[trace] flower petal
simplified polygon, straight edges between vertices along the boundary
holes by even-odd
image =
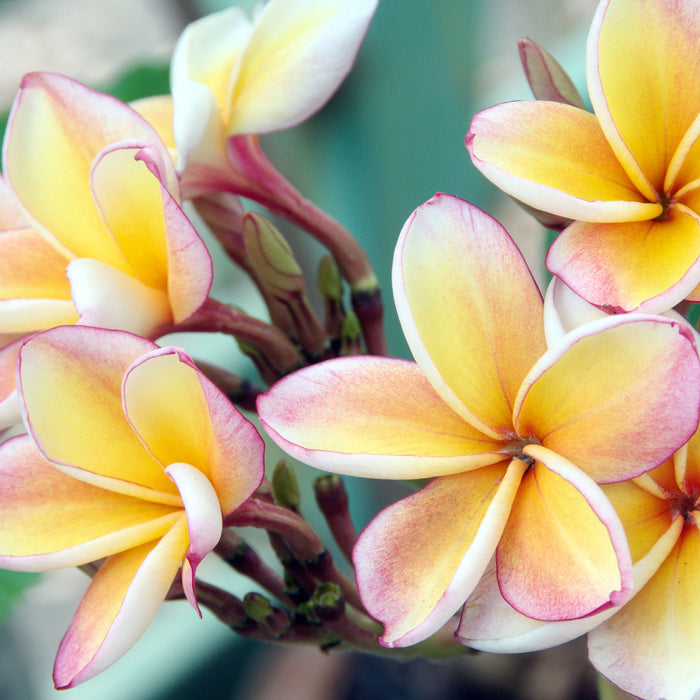
[[[503,444],[483,435],[466,423],[444,403],[414,363],[386,358],[356,356],[326,361],[295,372],[274,384],[266,394],[258,398],[257,405],[262,427],[282,449],[306,464],[338,473],[377,478],[409,479],[436,476],[462,471],[501,461],[504,455],[496,454]]]
[[[54,235],[68,254],[97,258],[128,273],[126,262],[102,222],[92,200],[89,181],[89,174],[93,159],[106,145],[128,138],[156,144],[168,160],[167,151],[153,128],[131,108],[112,97],[94,91],[66,77],[49,73],[29,73],[23,80],[12,110],[4,146],[4,170],[15,192],[40,229]],[[167,180],[174,182],[174,175]]]
[[[378,4],[378,0],[331,0],[321,4],[314,0],[301,0],[291,3],[286,0],[270,0],[256,19],[253,33],[242,54],[239,69],[232,87],[227,134],[258,134],[287,128],[303,121],[325,104],[349,72]]]
[[[126,372],[122,389],[125,413],[133,428],[156,459],[166,465],[184,461],[201,471],[214,487],[220,502],[217,508],[227,515],[251,495],[260,484],[264,470],[263,458],[264,448],[262,439],[253,425],[240,414],[214,385],[203,376],[184,352],[176,348],[161,348],[153,351],[137,359]]]
[[[80,258],[68,264],[67,273],[76,310],[80,316],[80,325],[116,330],[125,330],[138,335],[145,336],[157,334],[158,330],[170,324],[173,320],[168,297],[164,292],[149,287],[137,279],[101,261],[87,258]]]
[[[195,597],[195,574],[198,565],[204,557],[212,551],[221,538],[223,527],[221,509],[216,491],[203,473],[191,465],[182,462],[169,465],[165,471],[177,486],[187,515],[189,546],[186,558],[189,566],[183,567],[182,578],[183,588],[188,601],[201,617],[201,613]]]
[[[697,663],[700,652],[700,632],[697,621],[700,610],[700,599],[697,594],[700,586],[700,536],[697,523],[687,523],[675,547],[654,576],[634,598],[609,620],[589,634],[589,656],[595,667],[614,683],[626,691],[642,697],[692,698],[700,687],[700,670]]]
[[[21,298],[15,299],[0,300],[0,326],[5,334],[11,335],[16,334],[20,336],[39,331],[59,325],[72,324],[80,320],[73,301],[49,299],[31,299]]]
[[[454,410],[483,433],[496,437],[512,433],[512,407],[522,380],[545,348],[542,326],[542,303],[540,293],[520,252],[501,225],[476,207],[453,196],[438,194],[415,211],[405,224],[396,247],[393,269],[393,287],[398,314],[413,355],[437,391]]]
[[[654,218],[663,212],[660,204],[645,201],[624,171],[606,140],[595,116],[583,110],[562,103],[534,101],[504,103],[480,112],[473,118],[466,143],[474,164],[485,176],[505,192],[528,205],[547,212],[572,219],[603,222],[640,221]]]
[[[176,495],[177,489],[164,473],[164,466],[151,457],[132,430],[123,413],[121,402],[121,385],[123,374],[135,358],[155,347],[151,342],[127,333],[80,326],[66,326],[49,330],[27,341],[20,352],[19,389],[29,431],[46,457],[78,478],[124,493],[136,493],[148,499],[148,492],[155,491],[160,498],[168,494]]]
[[[700,366],[690,330],[684,325],[663,317],[634,314],[610,317],[589,323],[572,332],[537,363],[524,383],[515,411],[517,432],[521,435],[534,435],[542,444],[571,461],[598,482],[613,482],[632,477],[656,467],[666,459],[694,433],[700,405]]]
[[[680,142],[700,111],[700,86],[687,79],[688,67],[700,62],[700,20],[695,3],[625,0],[604,0],[599,6],[589,35],[587,72],[589,92],[594,109],[609,142],[637,187],[652,202],[664,188],[664,180],[668,166]]]
[[[624,602],[630,596],[632,583],[632,563],[624,531],[619,519],[603,492],[586,474],[562,457],[539,445],[527,445],[523,450],[537,461],[524,477],[496,553],[499,586],[504,599],[519,612],[532,618],[544,620],[565,620],[578,618]]]
[[[546,259],[547,268],[591,304],[619,311],[642,310],[653,313],[666,311],[691,293],[700,280],[700,227],[696,215],[681,206],[670,207],[666,220],[610,224],[572,223],[552,244]]]
[[[8,569],[26,571],[43,571],[85,564],[150,541],[165,534],[180,516],[182,509],[167,505],[146,502],[136,498],[105,490],[66,475],[47,462],[26,434],[0,443],[0,566]]]
[[[67,632],[60,644],[54,667],[54,683],[58,689],[74,687],[100,673],[117,660],[136,642],[148,625],[165,597],[188,547],[187,520],[183,513],[177,524],[161,539],[110,557],[99,569],[82,600]]]
[[[70,288],[65,276],[65,269],[69,260],[48,243],[45,238],[30,227],[0,232],[0,299],[25,298],[70,299]]]
[[[466,600],[488,563],[500,536],[525,468],[524,462],[513,460],[510,465],[504,462],[470,472],[435,479],[420,491],[386,508],[365,528],[354,549],[353,558],[361,598],[369,613],[385,625],[381,643],[389,647],[410,645],[425,639],[444,625]]]

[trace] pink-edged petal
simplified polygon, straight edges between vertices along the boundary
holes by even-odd
[[[165,226],[160,183],[143,161],[136,158],[144,144],[127,141],[108,145],[96,155],[90,171],[90,186],[93,199],[103,221],[116,245],[128,262],[131,274],[155,289],[165,290],[167,282],[167,264]]]
[[[487,570],[465,605],[456,635],[462,643],[483,651],[499,653],[518,653],[540,650],[564,643],[590,631],[617,613],[621,608],[613,606],[602,612],[579,619],[553,622],[538,621],[520,614],[509,605],[501,595],[496,576],[495,559]],[[633,561],[633,597],[648,582],[673,548],[683,527],[683,519],[678,517],[674,519],[666,502],[647,493],[629,481],[604,487],[605,494],[612,501],[625,529]]]
[[[546,622],[533,619],[519,613],[505,601],[500,592],[496,575],[495,561],[487,570],[472,595],[465,604],[456,634],[457,639],[463,644],[479,650],[494,653],[522,653],[542,650],[565,643],[593,630],[620,612],[622,608],[613,606],[600,613],[573,620]],[[633,596],[644,587],[671,550],[682,528],[682,519],[677,519],[663,537],[644,558],[633,566]]]
[[[69,260],[46,241],[44,237],[30,227],[0,232],[0,299],[25,298],[70,299],[70,289],[65,276],[65,269]]]
[[[672,206],[665,220],[610,224],[598,224],[575,222],[559,235],[550,248],[546,260],[547,268],[560,278],[578,294],[592,304],[618,311],[642,310],[653,313],[667,310],[691,293],[700,279],[700,227],[697,216],[685,207]]]
[[[167,151],[153,128],[136,112],[113,97],[96,92],[69,78],[51,73],[29,73],[23,80],[11,112],[3,155],[4,170],[15,192],[37,225],[55,236],[67,253],[98,259],[125,270],[124,260],[107,231],[92,200],[89,175],[93,159],[106,145],[127,139],[133,139],[154,144],[167,156]],[[171,164],[172,175],[167,181],[174,182],[174,168]]]
[[[536,437],[542,444],[571,461],[600,483],[619,481],[635,476],[656,467],[687,441],[695,431],[700,407],[700,366],[691,331],[685,325],[665,317],[632,314],[609,317],[589,323],[573,331],[541,358],[525,381],[515,410],[517,434]]]
[[[302,0],[292,3],[285,0],[270,0],[256,19],[253,33],[243,51],[229,98],[227,134],[256,134],[288,128],[303,121],[325,104],[350,71],[378,4],[378,0],[329,0],[322,4],[312,0]]]
[[[600,487],[586,474],[562,457],[539,445],[526,445],[524,452],[537,461],[524,477],[496,553],[499,585],[502,595],[515,609],[529,617],[544,620],[565,620],[579,618],[625,602],[631,593],[632,579],[632,563],[622,524]]]
[[[125,330],[141,336],[151,336],[172,322],[172,314],[168,297],[164,292],[146,285],[139,280],[101,261],[87,258],[81,258],[71,262],[67,269],[74,305],[80,317],[80,325],[96,327],[113,330]]]
[[[188,547],[187,520],[184,514],[164,537],[158,540],[110,557],[100,568],[89,586],[59,647],[54,668],[54,683],[58,689],[74,687],[97,675],[121,657],[138,639],[149,624],[166,595]]]
[[[415,211],[405,224],[396,247],[393,268],[393,287],[398,314],[413,355],[436,390],[453,409],[483,433],[496,437],[512,432],[512,407],[522,380],[545,348],[542,326],[542,303],[540,293],[520,252],[505,230],[492,218],[471,204],[450,195],[438,194]]]
[[[676,545],[654,576],[635,597],[614,616],[589,634],[589,657],[598,671],[624,690],[640,697],[691,700],[700,688],[700,670],[697,661],[700,651],[700,631],[697,624],[700,607],[698,592],[700,585],[700,536],[696,522],[690,522],[685,525]]]
[[[436,393],[417,365],[408,361],[385,358],[357,356],[326,361],[293,373],[274,384],[266,394],[258,398],[257,405],[262,427],[282,449],[306,464],[338,473],[378,478],[423,478],[459,472],[502,461],[502,443],[478,432],[452,411]]]
[[[45,455],[65,470],[72,468],[76,477],[125,493],[139,493],[146,497],[149,491],[157,493],[159,498],[171,493],[179,501],[174,483],[163,473],[164,465],[153,459],[131,428],[122,410],[121,387],[123,374],[135,358],[155,347],[150,341],[127,333],[80,326],[66,326],[49,330],[27,341],[20,352],[19,369],[19,390],[29,431]]]
[[[261,482],[264,472],[264,444],[256,428],[237,411],[220,391],[195,368],[191,359],[178,348],[162,348],[142,356],[126,371],[122,390],[125,412],[133,428],[149,451],[163,464],[185,461],[198,469],[213,486],[220,503],[220,509],[226,516],[252,494]]]
[[[0,567],[24,571],[43,571],[85,564],[150,541],[165,534],[182,514],[182,507],[152,503],[97,487],[72,478],[53,467],[41,454],[26,434],[0,443]]]
[[[663,192],[666,171],[678,146],[700,111],[700,86],[687,79],[688,66],[696,65],[700,59],[700,20],[695,3],[669,2],[662,0],[604,0],[599,6],[591,28],[587,50],[587,72],[589,92],[594,109],[609,142],[632,179],[643,194],[653,202],[657,192]]]
[[[416,493],[384,509],[363,531],[354,549],[353,557],[360,596],[368,611],[386,626],[380,643],[389,647],[401,647],[416,643],[436,632],[455,614],[474,588],[490,559],[497,544],[526,466],[523,462],[514,459],[509,465],[505,462],[469,472],[436,479]]]
[[[490,180],[507,193],[528,205],[547,212],[572,219],[602,222],[639,221],[652,219],[662,213],[662,207],[654,199],[650,203],[639,193],[621,166],[606,139],[595,116],[583,110],[562,103],[537,101],[504,103],[480,112],[473,118],[466,143],[474,165]]]
[[[183,590],[188,601],[201,617],[201,612],[197,603],[194,590],[196,569],[204,557],[209,554],[220,540],[223,527],[221,509],[216,491],[203,473],[191,465],[184,463],[169,464],[165,471],[177,486],[187,515],[189,547],[186,557],[188,567],[183,567],[182,576]]]

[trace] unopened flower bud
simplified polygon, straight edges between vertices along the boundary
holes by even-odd
[[[274,493],[274,497],[277,504],[285,508],[295,511],[298,509],[300,502],[300,491],[294,470],[290,468],[286,460],[282,459],[278,463],[275,468],[272,475],[272,482]]]
[[[318,285],[321,293],[324,299],[332,300],[336,302],[340,302],[342,298],[343,290],[342,276],[335,260],[330,255],[326,255],[321,258],[318,267]]]
[[[339,354],[342,356],[362,354],[362,330],[358,318],[355,313],[349,312],[345,317],[342,324],[341,333],[341,345]]]
[[[518,44],[522,66],[531,89],[536,99],[553,101],[571,105],[583,109],[587,108],[570,77],[552,55],[533,41],[527,38],[519,39]]]
[[[261,281],[271,294],[278,298],[286,300],[290,294],[295,295],[305,290],[305,284],[301,270],[288,243],[279,231],[263,216],[255,212],[247,212],[244,217],[243,224],[245,246],[249,259]]]

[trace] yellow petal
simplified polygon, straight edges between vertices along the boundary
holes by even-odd
[[[145,449],[127,421],[121,404],[121,385],[124,372],[136,357],[155,348],[152,343],[131,334],[88,327],[68,326],[50,330],[33,338],[24,345],[20,355],[20,389],[28,419],[28,428],[48,458],[62,464],[85,470],[84,480],[91,480],[91,475],[120,481],[124,489],[140,486],[167,494],[177,494],[176,488],[164,472],[164,465],[156,461]]]
[[[621,481],[656,467],[688,440],[695,430],[700,392],[697,356],[685,328],[664,317],[629,314],[614,316],[587,324],[572,332],[557,346],[548,352],[534,368],[525,383],[516,412],[518,434],[526,436],[534,435],[543,445],[564,456],[599,482]]]
[[[511,433],[513,403],[524,377],[545,349],[541,295],[518,249],[501,225],[476,207],[456,197],[438,194],[415,211],[405,224],[397,244],[393,268],[393,287],[399,317],[414,357],[440,395],[467,421],[486,434],[496,437]]]
[[[697,622],[700,612],[700,536],[696,521],[686,525],[678,542],[656,574],[636,596],[608,621],[589,634],[589,656],[596,668],[614,683],[626,691],[642,697],[667,698],[692,698],[700,687],[700,668],[696,660],[700,657],[700,631]]]
[[[627,0],[607,0],[600,5],[591,30],[588,47],[588,83],[592,104],[611,145],[642,193],[653,201],[656,192],[663,192],[666,170],[680,142],[700,111],[700,87],[696,81],[688,80],[689,67],[697,65],[700,60],[700,24],[695,3]]]
[[[548,269],[590,303],[617,311],[641,310],[656,313],[666,311],[691,293],[700,279],[700,225],[696,214],[681,204],[670,208],[665,220],[609,224],[574,222],[556,239],[549,252],[546,261]]]
[[[9,299],[17,297],[40,299],[70,299],[70,288],[65,275],[65,270],[69,260],[52,246],[39,233],[29,228],[0,232],[0,299]]]
[[[362,533],[353,554],[360,594],[368,611],[385,625],[382,643],[388,646],[404,646],[420,641],[441,627],[458,609],[470,594],[490,560],[506,520],[525,466],[521,461],[515,460],[509,465],[505,462],[466,473],[436,479],[420,491],[390,506],[379,514]]]
[[[161,539],[110,557],[100,568],[84,596],[67,632],[60,644],[54,668],[54,681],[58,689],[73,687],[95,676],[116,661],[136,642],[150,622],[167,593],[188,546],[186,517],[183,515],[173,528]]]
[[[338,473],[377,478],[424,478],[459,472],[502,461],[503,442],[485,436],[465,422],[438,396],[417,365],[406,361],[378,357],[354,356],[320,363],[298,371],[277,382],[257,403],[261,422],[267,433],[287,452],[306,464]]]
[[[600,488],[582,472],[559,456],[540,446],[530,445],[525,449],[537,460],[524,477],[497,550],[498,582],[503,597],[518,611],[532,618],[544,620],[567,620],[582,617],[625,601],[631,592],[632,565],[622,525]]]
[[[595,116],[583,110],[560,103],[535,101],[505,103],[483,111],[474,117],[467,138],[467,145],[475,165],[487,178],[516,199],[543,211],[573,219],[601,222],[637,221],[656,218],[663,210],[654,197],[649,203],[639,192],[621,166],[607,141]]]

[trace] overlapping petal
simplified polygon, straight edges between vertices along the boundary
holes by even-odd
[[[418,366],[408,361],[364,356],[332,360],[306,368],[284,378],[258,399],[258,408],[264,428],[286,452],[308,464],[339,473],[380,478],[422,478],[459,472],[503,460],[500,442],[484,435],[466,423],[438,396]]]
[[[439,394],[461,416],[485,434],[498,438],[512,431],[512,410],[516,395],[526,374],[545,349],[541,296],[522,255],[501,225],[479,209],[456,197],[438,194],[415,211],[403,228],[396,249],[393,271],[393,284],[398,314],[414,357]]]
[[[638,191],[613,152],[595,116],[581,109],[560,103],[535,101],[504,103],[480,112],[473,118],[467,138],[467,146],[476,167],[502,190],[535,208],[572,219],[597,222],[645,221],[654,218],[663,212],[661,205],[647,201]]]
[[[386,625],[381,642],[387,646],[402,646],[418,642],[438,630],[457,611],[478,581],[493,553],[507,518],[526,465],[518,460],[493,465],[475,471],[437,478],[418,492],[386,508],[364,529],[353,554],[359,590],[367,610]]]
[[[84,564],[164,536],[182,514],[182,506],[154,502],[148,503],[132,496],[110,491],[78,480],[59,471],[40,454],[29,437],[24,434],[0,444],[0,472],[3,486],[0,492],[0,567],[25,571],[43,571]]]
[[[696,623],[700,609],[700,600],[697,594],[700,584],[700,535],[697,522],[689,522],[685,526],[676,546],[652,578],[633,600],[603,625],[589,633],[589,655],[592,662],[600,672],[624,690],[643,697],[661,697],[680,700],[692,698],[700,685],[700,671],[697,665],[697,659],[700,652],[700,635]]]
[[[94,91],[68,78],[50,73],[32,73],[24,77],[11,113],[3,155],[4,171],[14,191],[32,218],[70,254],[96,258],[124,271],[129,272],[125,258],[108,234],[92,200],[89,175],[94,159],[104,147],[128,138],[156,144],[161,142],[154,129],[133,110],[116,99]],[[167,182],[176,183],[174,169],[171,164]]]
[[[622,223],[601,223],[575,222],[559,235],[550,248],[546,260],[547,268],[593,305],[604,306],[615,300],[618,306],[615,311],[641,310],[653,313],[664,311],[693,291],[700,273],[700,228],[697,215],[681,207],[671,207],[665,220]]]
[[[122,377],[136,355],[153,350],[155,346],[150,342],[129,334],[84,327],[59,327],[37,336],[22,348],[19,363],[20,391],[28,428],[46,457],[66,470],[80,470],[79,478],[143,497],[151,490],[177,498],[177,489],[164,473],[163,465],[149,455],[125,418],[120,400]],[[99,373],[89,370],[99,366]],[[118,450],[119,458],[115,459],[114,450]],[[105,451],[106,445],[115,446]]]
[[[660,0],[604,0],[599,6],[589,35],[587,76],[589,91],[593,107],[609,142],[640,192],[653,201],[657,194],[664,191],[666,171],[678,146],[700,111],[700,87],[692,80],[688,80],[688,67],[696,65],[700,57],[700,20],[695,4]]]
[[[605,483],[627,479],[658,466],[679,446],[689,439],[696,429],[700,406],[699,363],[691,331],[685,326],[667,318],[636,315],[621,315],[586,324],[568,335],[539,360],[524,383],[515,408],[515,425],[519,435],[534,435],[544,445],[573,462],[598,482]]]
[[[183,514],[175,526],[162,538],[112,556],[100,568],[90,585],[60,645],[54,667],[54,683],[58,689],[73,687],[95,676],[117,660],[134,644],[149,624],[168,591],[188,546],[187,521]]]
[[[609,502],[593,480],[561,456],[539,445],[527,445],[523,451],[537,461],[524,477],[497,550],[498,583],[503,596],[516,610],[534,619],[553,620],[575,619],[624,602],[630,596],[632,581],[632,564],[622,525]]]

